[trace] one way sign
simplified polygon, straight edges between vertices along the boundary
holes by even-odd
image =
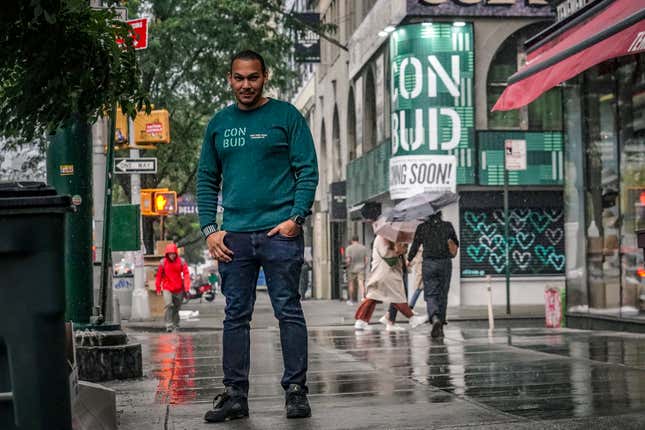
[[[152,157],[150,158],[115,158],[114,165],[114,172],[117,174],[152,174],[157,172],[157,158]]]

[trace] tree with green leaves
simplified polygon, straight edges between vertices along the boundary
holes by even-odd
[[[255,49],[265,57],[269,70],[269,85],[275,90],[286,90],[295,79],[295,72],[290,64],[293,42],[290,31],[304,27],[290,13],[282,12],[280,0],[247,1],[227,0],[152,0],[136,4],[129,2],[131,16],[138,16],[144,9],[152,14],[149,29],[148,49],[138,53],[143,79],[143,86],[155,107],[168,109],[170,113],[171,145],[162,145],[147,154],[158,158],[158,174],[142,176],[142,188],[168,187],[180,194],[195,194],[195,180],[200,149],[206,124],[215,112],[234,100],[226,78],[230,68],[230,57],[244,49]],[[199,237],[198,225],[194,216],[192,223],[180,223],[183,227],[175,231],[173,222],[167,222],[168,237],[181,236]],[[144,222],[144,240],[147,249],[153,249],[153,219],[147,218]],[[119,174],[125,197],[129,198],[129,177]]]
[[[125,113],[132,115],[146,104],[139,68],[127,25],[116,20],[114,12],[110,9],[92,10],[86,0],[30,0],[4,3],[0,19],[0,123],[0,135],[18,137],[17,143],[50,133],[74,119],[90,123],[119,104]],[[116,38],[127,40],[124,46],[117,46]]]

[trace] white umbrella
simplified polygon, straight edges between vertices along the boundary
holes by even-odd
[[[423,220],[439,211],[444,207],[456,202],[459,200],[459,195],[452,192],[425,192],[415,195],[398,203],[386,216],[387,221],[400,221]]]
[[[386,216],[381,215],[372,225],[375,234],[393,242],[400,242],[407,243],[412,242],[417,226],[422,223],[420,220],[402,221],[404,222],[394,221],[387,221]]]

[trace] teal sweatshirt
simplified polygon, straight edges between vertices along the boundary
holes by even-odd
[[[199,217],[202,230],[215,224],[218,196],[222,190],[223,223],[220,229],[235,232],[248,232],[269,229],[295,215],[309,216],[318,182],[317,162],[313,140],[305,119],[291,103],[270,99],[267,103],[251,111],[240,110],[235,103],[220,111],[212,118],[207,127],[200,157],[197,179],[197,194]]]

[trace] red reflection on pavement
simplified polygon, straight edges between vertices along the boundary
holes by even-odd
[[[152,363],[158,363],[159,368],[153,375],[159,380],[156,392],[156,402],[167,404],[182,404],[194,400],[196,396],[194,377],[195,373],[195,364],[193,339],[191,335],[168,334],[159,335],[157,348],[152,354]]]

